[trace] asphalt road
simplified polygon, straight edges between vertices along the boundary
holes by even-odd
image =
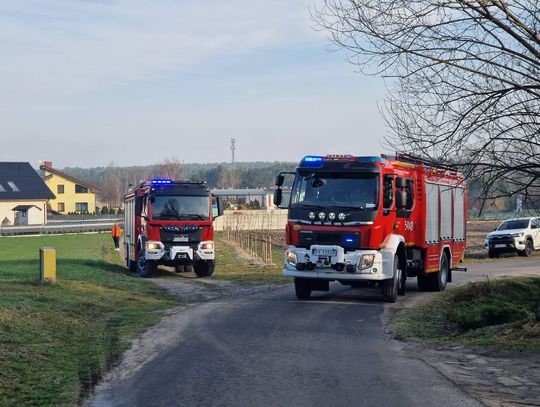
[[[177,324],[175,339],[163,347],[157,355],[139,369],[115,377],[100,387],[88,404],[95,406],[348,406],[481,406],[479,402],[465,394],[437,371],[407,351],[404,345],[385,336],[382,318],[384,306],[378,290],[352,289],[333,283],[330,293],[315,293],[309,301],[296,301],[292,284],[268,294],[260,294],[243,299],[213,301],[192,307],[181,313],[182,323]],[[469,272],[454,272],[454,282],[476,279],[493,278],[516,273],[540,273],[540,259],[511,258],[493,262],[469,265]],[[410,297],[426,294],[417,291],[414,278],[408,283]]]

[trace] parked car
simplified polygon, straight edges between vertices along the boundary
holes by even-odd
[[[489,258],[499,257],[500,253],[516,253],[521,256],[530,256],[534,250],[540,250],[540,218],[531,217],[521,218],[510,219],[503,222],[492,232],[486,236],[485,246],[488,251]]]

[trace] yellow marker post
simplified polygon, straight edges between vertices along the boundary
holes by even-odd
[[[42,284],[47,282],[54,284],[56,281],[56,252],[55,248],[49,247],[45,247],[40,250],[40,281]]]

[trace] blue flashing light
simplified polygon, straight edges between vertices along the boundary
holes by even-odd
[[[319,156],[307,156],[301,161],[308,163],[319,163],[323,161],[323,157]]]
[[[322,166],[323,161],[323,157],[319,156],[305,156],[302,161],[301,164],[302,164],[309,167],[318,167]]]
[[[357,235],[346,235],[342,237],[343,246],[346,247],[353,247],[358,245],[359,240],[359,236]]]
[[[171,184],[172,182],[172,180],[168,179],[153,179],[152,178],[151,183],[157,185],[167,184]]]

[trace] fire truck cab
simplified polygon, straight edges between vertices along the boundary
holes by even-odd
[[[457,268],[465,250],[466,214],[466,191],[463,176],[447,169],[430,167],[409,157],[356,157],[348,155],[305,156],[293,173],[282,173],[277,176],[274,203],[289,210],[286,231],[286,250],[283,273],[294,278],[296,295],[300,299],[309,298],[313,290],[328,291],[330,280],[353,286],[369,285],[381,287],[386,302],[395,302],[398,294],[404,295],[406,277],[416,277],[420,290],[442,291],[452,279],[452,270]],[[284,177],[289,174],[294,176],[290,197],[282,206]]]
[[[216,197],[217,213],[213,214],[212,195],[205,183],[176,181],[165,179],[155,179],[143,182],[129,191],[124,197],[125,211],[125,236],[124,240],[126,265],[129,269],[143,277],[151,277],[155,272],[158,265],[174,266],[179,272],[187,265],[192,265],[194,271],[198,277],[210,276],[214,272],[215,262],[213,218],[222,214],[220,202]]]

